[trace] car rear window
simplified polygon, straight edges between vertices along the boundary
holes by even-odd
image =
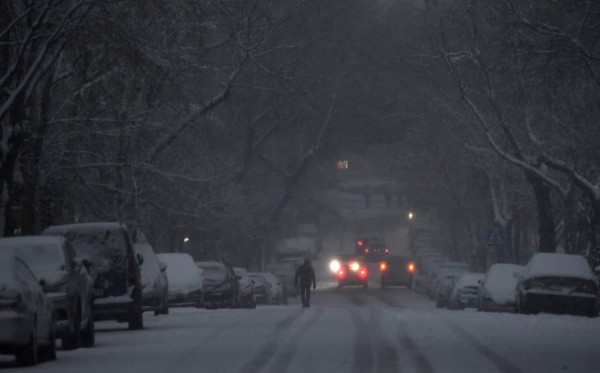
[[[111,268],[125,270],[127,265],[127,245],[123,233],[119,230],[104,229],[96,231],[86,230],[82,232],[76,231],[70,231],[65,235],[75,248],[79,256],[85,257],[93,263],[96,270],[101,271]]]

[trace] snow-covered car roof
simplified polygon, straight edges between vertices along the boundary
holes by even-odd
[[[213,267],[216,268],[220,268],[224,270],[225,270],[225,266],[223,263],[215,261],[198,261],[200,262],[195,262],[195,263],[198,267],[207,268]]]
[[[438,267],[439,269],[448,268],[469,268],[469,266],[467,263],[461,262],[452,262],[446,261],[448,262],[440,262]]]
[[[43,279],[49,284],[53,284],[66,276],[67,262],[67,258],[63,249],[65,238],[58,236],[17,236],[13,237],[0,238],[0,251],[12,250],[16,250],[17,254],[28,266],[38,279]]]
[[[512,304],[514,301],[516,287],[518,280],[514,275],[514,273],[522,274],[524,267],[516,264],[500,263],[496,263],[491,266],[486,274],[485,280],[483,285],[494,302],[501,305],[506,304]]]
[[[484,273],[464,273],[460,275],[456,284],[456,288],[458,288],[470,286],[479,286],[479,281],[484,279],[485,275]]]
[[[128,228],[123,224],[118,222],[92,222],[88,223],[77,223],[61,225],[51,226],[45,229],[41,234],[60,234],[64,232],[79,231],[79,232],[90,231],[94,232],[95,231],[107,229],[111,230],[116,229],[124,229]]]
[[[0,239],[0,247],[14,247],[18,246],[39,245],[63,245],[66,238],[59,236],[45,236],[40,235],[36,236],[25,236],[5,237]]]
[[[260,286],[261,285],[265,286],[267,285],[267,281],[263,275],[262,273],[250,272],[252,273],[249,273],[250,278],[254,280],[253,284],[256,286]]]
[[[228,269],[223,263],[214,261],[209,261],[205,262],[197,262],[195,263],[197,267],[203,269],[204,271],[203,275],[206,280],[221,282],[226,280],[227,274]]]
[[[566,277],[583,279],[588,280],[594,280],[595,278],[588,262],[583,256],[578,255],[554,253],[537,253],[530,259],[523,272],[522,279],[528,279],[538,277]]]
[[[234,273],[241,275],[246,274],[244,275],[249,276],[248,271],[246,269],[239,267],[234,267]]]
[[[203,288],[204,283],[202,270],[197,267],[193,259],[189,254],[183,253],[162,253],[157,255],[158,259],[167,265],[166,271],[169,284],[169,291],[177,292],[178,291],[190,291]]]

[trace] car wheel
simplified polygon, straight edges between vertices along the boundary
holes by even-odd
[[[40,361],[50,361],[56,359],[56,347],[55,324],[55,319],[53,318],[51,322],[50,331],[48,338],[48,344],[39,347],[39,357]]]
[[[90,314],[88,318],[88,321],[85,327],[81,333],[81,342],[82,346],[86,348],[93,347],[95,344],[95,326],[93,317],[93,313],[91,311],[92,308],[90,306]]]
[[[74,321],[73,322],[73,328],[71,332],[62,338],[62,346],[63,350],[72,350],[81,347],[81,307],[78,303]]]
[[[144,328],[143,323],[143,313],[140,309],[136,309],[130,313],[128,323],[128,329],[131,330],[140,330]]]
[[[37,332],[37,326],[35,321],[34,323],[33,330],[31,334],[29,342],[16,353],[16,359],[19,364],[23,366],[30,366],[35,365],[38,361],[38,355]]]

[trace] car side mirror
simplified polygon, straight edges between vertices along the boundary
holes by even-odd
[[[138,253],[136,254],[136,258],[138,265],[142,265],[144,263],[144,259],[142,254]]]
[[[159,268],[161,272],[163,272],[167,269],[167,265],[163,262],[159,262]]]

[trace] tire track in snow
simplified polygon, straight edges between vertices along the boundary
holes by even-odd
[[[462,337],[478,351],[493,363],[499,371],[506,373],[523,373],[519,366],[502,356],[496,353],[488,346],[479,341],[455,323],[447,319],[449,327]]]
[[[423,352],[418,347],[410,337],[407,332],[407,326],[404,322],[400,322],[398,326],[398,333],[400,346],[408,352],[417,372],[422,373],[432,373],[434,370],[429,360]],[[390,307],[398,310],[405,309],[405,306],[392,301],[389,296],[391,294],[383,291],[376,294],[370,294],[378,300],[384,303]]]
[[[384,331],[381,324],[379,315],[375,308],[371,308],[369,316],[372,321],[369,332],[371,333],[371,339],[375,341],[374,345],[376,356],[376,372],[380,373],[394,372],[398,372],[398,355],[396,346],[394,342],[390,340],[390,339]]]
[[[371,335],[369,332],[369,326],[361,316],[358,310],[354,308],[349,309],[349,310],[353,325],[355,329],[354,352],[354,363],[352,371],[354,373],[363,373],[372,371],[374,364],[374,359],[371,347]]]
[[[297,331],[290,337],[291,341],[285,347],[277,356],[277,358],[270,372],[277,373],[285,372],[291,363],[297,351],[299,346],[306,334],[321,317],[324,313],[324,309],[317,309],[315,314],[305,323],[301,325]]]
[[[240,372],[242,373],[253,372],[261,372],[263,367],[270,361],[273,356],[273,353],[278,346],[280,337],[293,325],[294,321],[304,314],[304,310],[298,308],[298,310],[289,315],[275,325],[274,331],[269,341],[263,346],[259,352],[254,355],[248,362],[244,364]]]
[[[429,360],[426,356],[417,346],[411,338],[407,332],[407,326],[405,322],[400,322],[398,326],[398,331],[400,344],[405,350],[409,352],[411,359],[415,366],[417,372],[422,373],[430,373],[435,372]]]

